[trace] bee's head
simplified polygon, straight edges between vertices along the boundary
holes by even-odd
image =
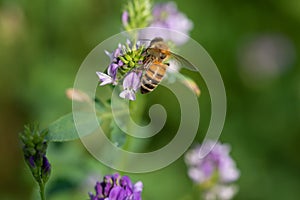
[[[168,46],[164,41],[162,38],[158,37],[157,37],[155,38],[151,41],[151,42],[149,47],[155,49],[165,50],[169,50]]]
[[[166,59],[169,54],[169,49],[168,45],[164,42],[162,38],[158,37],[152,40],[148,49],[147,50],[148,53],[156,58],[161,62],[165,59]]]
[[[163,38],[159,37],[155,37],[157,38],[152,39],[150,45],[151,46],[155,43],[159,42],[163,42],[164,41]]]

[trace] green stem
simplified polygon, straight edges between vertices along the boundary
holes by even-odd
[[[41,182],[40,180],[39,184],[40,192],[41,200],[46,200],[45,195],[45,186],[42,180]]]
[[[98,115],[97,115],[100,119],[104,120],[105,119],[111,119],[113,116],[112,112],[107,112],[103,113],[98,113]],[[114,116],[119,116],[123,115],[127,113],[127,109],[123,109],[125,110],[121,110],[114,113]]]

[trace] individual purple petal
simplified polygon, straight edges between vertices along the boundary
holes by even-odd
[[[109,57],[112,62],[113,58],[113,53],[111,53],[106,50],[105,49],[105,53],[108,57],[109,55]]]
[[[143,189],[143,183],[140,181],[138,181],[134,186],[134,187],[133,191],[136,192],[141,192]]]
[[[42,169],[42,173],[44,177],[48,177],[50,174],[51,170],[51,166],[46,156],[44,154],[43,158]]]
[[[143,189],[143,183],[141,181],[137,182],[134,186],[133,191],[132,197],[133,195],[133,200],[139,200],[143,199],[141,197],[141,193]]]
[[[136,46],[135,45],[136,49],[139,49],[142,45],[141,41],[137,41]]]
[[[117,187],[114,187],[111,191],[109,195],[109,200],[126,200],[128,196],[123,188],[119,186],[115,186]]]
[[[96,194],[96,196],[102,195],[103,193],[103,189],[100,182],[96,182],[95,188]]]
[[[128,39],[126,39],[126,43],[131,50],[132,45],[131,41]]]
[[[118,66],[123,66],[125,64],[121,61],[123,60],[119,60],[118,62]]]
[[[93,194],[90,192],[89,193],[90,200],[97,200],[97,197]]]
[[[134,75],[135,73],[133,72],[131,72],[127,74],[123,81],[123,85],[124,89],[132,88],[132,83],[134,79],[135,76]]]
[[[111,65],[109,66],[107,72],[108,70],[108,75],[112,77],[114,80],[116,77],[116,76],[119,65],[115,63],[111,63],[113,64],[109,64]]]
[[[129,15],[127,11],[124,11],[122,14],[122,22],[124,26],[127,26],[129,21]]]
[[[108,75],[104,73],[100,72],[96,72],[97,76],[98,75],[100,82],[101,80],[100,86],[102,86],[108,84],[113,83],[113,81],[112,77],[111,77]]]
[[[123,91],[119,94],[120,97],[125,99],[132,100],[132,101],[136,100],[135,92],[133,90],[129,90],[127,89]]]
[[[127,74],[123,81],[123,88],[125,89],[129,89],[131,86],[132,80],[134,76],[134,74],[133,73],[129,73],[128,76]]]
[[[123,98],[131,100],[135,100],[136,98],[135,93],[138,89],[140,86],[141,72],[129,72],[125,77],[123,81],[123,86],[124,90],[120,93],[120,97]]]
[[[116,185],[113,176],[109,175],[108,175],[106,176],[105,176],[102,183],[101,184],[101,185],[103,189],[103,194],[104,196],[108,196],[112,188]]]
[[[140,71],[139,73],[133,72],[129,72],[124,79],[123,84],[124,89],[131,89],[135,91],[137,91],[137,90],[140,86],[140,81],[141,75]]]
[[[113,54],[114,58],[116,58],[122,54],[122,46],[123,45],[119,44],[117,49],[115,50]]]
[[[133,186],[131,181],[129,177],[127,176],[123,176],[120,180],[120,185],[125,187],[129,187],[132,188],[132,186]]]

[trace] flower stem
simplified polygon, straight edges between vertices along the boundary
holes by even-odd
[[[43,182],[44,181],[40,181],[39,183],[40,193],[41,200],[46,200],[45,195],[45,186]]]

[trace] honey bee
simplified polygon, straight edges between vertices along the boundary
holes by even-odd
[[[170,58],[173,58],[180,62],[178,63],[183,63],[186,65],[192,66],[192,64],[188,61],[182,57],[171,52],[168,46],[163,40],[163,39],[158,37],[151,40],[149,47],[145,50],[146,57],[145,55],[145,57],[142,68],[144,69],[144,72],[141,79],[141,89],[140,89],[142,94],[145,94],[153,91],[163,79],[170,64],[165,62]]]

